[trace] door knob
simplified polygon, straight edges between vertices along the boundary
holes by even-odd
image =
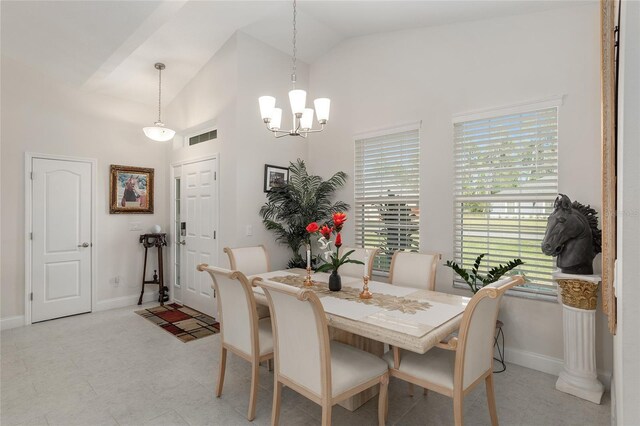
[[[80,247],[86,248],[90,246],[90,244],[86,242],[85,242],[80,245],[77,246]]]
[[[179,241],[175,244],[182,245],[186,245],[186,240],[181,240],[183,241]]]

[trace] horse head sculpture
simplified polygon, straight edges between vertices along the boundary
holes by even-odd
[[[546,255],[557,257],[557,265],[563,273],[586,275],[593,274],[593,260],[596,255],[601,252],[601,232],[598,228],[596,212],[589,205],[585,206],[576,201],[572,202],[565,194],[559,194],[554,203],[554,210],[549,217],[544,238],[541,244],[542,252]]]

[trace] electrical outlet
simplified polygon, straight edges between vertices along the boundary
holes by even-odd
[[[253,232],[252,229],[252,225],[246,225],[246,236],[252,236]]]
[[[142,227],[141,222],[129,222],[128,227],[129,225],[129,231],[142,231]]]

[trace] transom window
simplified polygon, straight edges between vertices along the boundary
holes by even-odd
[[[556,291],[550,276],[555,268],[555,260],[543,254],[540,247],[546,228],[547,217],[552,211],[555,198],[558,192],[558,105],[542,108],[527,110],[491,116],[488,112],[482,118],[454,121],[455,169],[455,213],[454,254],[456,262],[469,268],[478,254],[487,253],[483,261],[482,272],[515,258],[521,258],[525,264],[516,270],[526,276],[528,283],[516,290],[537,297],[554,296]]]
[[[355,144],[355,211],[356,245],[363,247],[375,247],[381,249],[373,265],[375,271],[384,273],[388,272],[392,255],[397,250],[419,251],[419,179],[420,145],[418,124],[409,128],[397,129],[356,139]]]

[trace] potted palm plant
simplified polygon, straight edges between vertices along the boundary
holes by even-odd
[[[480,275],[479,271],[481,262],[486,254],[484,253],[477,257],[470,273],[465,269],[461,267],[454,261],[447,261],[444,265],[454,270],[467,284],[475,295],[482,287],[497,281],[506,273],[520,265],[525,264],[521,259],[517,258],[510,261],[505,265],[501,264],[489,270],[486,276]]]
[[[288,268],[306,268],[306,260],[300,255],[300,249],[304,244],[309,242],[309,234],[305,228],[312,221],[329,222],[333,213],[348,211],[349,205],[341,201],[331,201],[335,192],[344,186],[347,176],[344,172],[337,172],[327,180],[323,180],[320,176],[310,175],[303,160],[298,159],[296,163],[290,163],[289,181],[281,187],[272,189],[267,195],[267,201],[259,210],[265,227],[276,235],[276,241],[286,245],[292,250],[292,256],[288,263]]]

